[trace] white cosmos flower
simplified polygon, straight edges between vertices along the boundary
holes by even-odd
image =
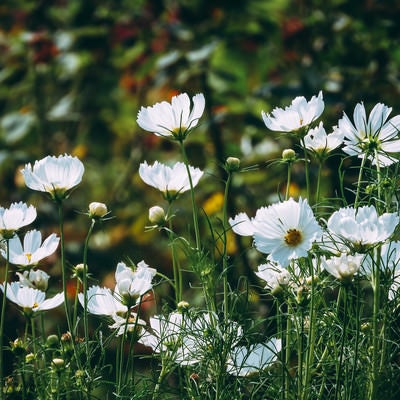
[[[265,288],[273,291],[278,288],[282,286],[286,286],[289,284],[291,276],[287,269],[282,267],[278,264],[270,261],[270,262],[263,264],[258,266],[258,271],[254,273],[266,283]]]
[[[34,163],[33,168],[30,163],[25,165],[25,169],[20,170],[24,177],[26,186],[33,190],[35,190],[49,193],[53,199],[57,199],[59,200],[65,198],[73,188],[81,182],[84,171],[84,164],[76,157],[65,154],[57,157],[53,156],[48,156]]]
[[[320,239],[322,231],[306,199],[300,198],[298,202],[290,198],[289,200],[258,209],[255,217],[250,220],[248,216],[244,213],[240,213],[234,218],[229,220],[230,225],[235,233],[245,236],[253,236],[255,245],[258,250],[263,253],[269,254],[269,259],[278,263],[284,267],[288,266],[291,260],[305,257],[315,241]]]
[[[358,272],[363,261],[364,255],[360,254],[351,255],[347,254],[342,254],[339,256],[334,256],[329,258],[321,257],[321,267],[324,269],[336,278],[343,281],[348,281],[352,280],[353,276]]]
[[[185,164],[181,162],[177,162],[172,167],[162,164],[157,161],[152,165],[148,165],[147,162],[141,163],[139,169],[139,174],[142,180],[147,184],[161,191],[166,199],[173,200],[182,193],[190,190],[190,183],[188,173]],[[204,172],[195,167],[189,166],[189,169],[193,187],[195,187],[198,183]]]
[[[308,131],[307,135],[304,138],[305,147],[310,150],[318,157],[325,157],[329,153],[338,147],[343,143],[344,134],[335,127],[333,133],[327,134],[323,126],[322,120],[318,126]]]
[[[108,316],[112,317],[116,315],[124,315],[128,310],[127,306],[123,304],[116,296],[114,296],[111,290],[107,288],[103,288],[98,286],[91,286],[87,291],[87,311],[90,313],[95,315]],[[78,297],[80,303],[84,308],[84,294],[79,292]]]
[[[17,230],[33,222],[36,218],[37,214],[36,209],[32,205],[28,207],[24,202],[20,202],[18,203],[12,203],[9,208],[0,207],[0,233],[3,237],[7,239],[11,239],[14,235]]]
[[[277,355],[281,350],[281,339],[273,338],[266,343],[255,344],[247,348],[244,346],[234,348],[228,361],[227,366],[227,372],[232,375],[244,377],[259,373],[272,365],[277,359]]]
[[[275,108],[272,112],[267,114],[262,110],[262,117],[266,127],[273,131],[288,132],[293,132],[305,127],[306,127],[319,118],[324,109],[324,104],[322,92],[320,91],[317,97],[313,96],[309,102],[302,96],[296,97],[289,106],[284,109],[280,108]]]
[[[126,266],[126,264],[122,262],[118,263],[115,274],[116,286],[116,292],[124,301],[131,302],[130,300],[140,301],[140,297],[152,289],[152,280],[157,273],[156,269],[150,268],[144,261],[140,261],[135,270]]]
[[[53,297],[49,299],[44,298],[46,297],[45,292],[29,287],[25,286],[21,286],[20,282],[12,282],[11,284],[5,283],[4,285],[0,285],[0,289],[4,292],[6,289],[6,297],[11,301],[19,306],[23,308],[24,312],[27,313],[43,311],[55,308],[64,302],[64,297],[63,293],[58,293]]]
[[[353,117],[354,121],[354,126],[346,114],[338,121],[338,130],[343,133],[345,146],[342,151],[351,156],[357,156],[361,158],[367,157],[374,165],[378,164],[382,167],[388,166],[398,161],[398,158],[394,157],[393,153],[400,152],[400,140],[398,134],[400,130],[400,114],[387,121],[392,109],[381,103],[375,105],[367,119],[365,108],[362,102],[355,106]]]
[[[25,234],[23,243],[22,245],[21,240],[17,235],[10,239],[9,244],[9,261],[13,264],[25,267],[35,265],[44,258],[54,253],[58,246],[60,239],[54,233],[47,237],[42,244],[42,236],[40,231],[32,230]],[[7,257],[5,249],[1,249],[0,251],[3,257]]]
[[[327,226],[328,232],[324,235],[322,247],[333,252],[346,252],[349,248],[353,251],[363,252],[372,246],[385,241],[392,235],[399,222],[399,216],[395,213],[385,213],[379,216],[373,205],[360,207],[356,209],[352,207],[342,208],[332,214],[328,221]]]
[[[138,113],[137,120],[138,125],[143,129],[151,132],[157,135],[171,138],[179,141],[183,141],[191,130],[196,126],[204,111],[205,105],[205,99],[203,94],[197,94],[192,98],[193,106],[191,110],[191,103],[188,94],[183,93],[176,96],[172,97],[171,103],[164,101],[156,104],[150,107],[142,107]]]
[[[16,272],[16,273],[19,278],[19,285],[34,288],[42,291],[46,291],[48,286],[48,281],[50,277],[45,271],[39,269],[35,270],[31,270],[22,272],[24,273]]]

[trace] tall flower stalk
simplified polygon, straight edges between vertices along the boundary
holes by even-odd
[[[0,399],[3,400],[4,396],[3,388],[4,382],[4,355],[3,346],[4,330],[6,303],[7,289],[8,285],[6,284],[4,289],[2,303],[0,321],[0,389],[1,387],[0,394]],[[4,282],[7,282],[8,278],[9,268],[9,239],[5,239],[6,247],[6,261],[4,277]]]
[[[183,159],[184,164],[185,164],[190,185],[190,191],[192,207],[193,222],[195,237],[196,249],[199,250],[201,249],[200,232],[199,228],[198,215],[198,209],[195,200],[195,195],[193,182],[188,159],[185,148],[184,144],[181,140],[179,143]]]

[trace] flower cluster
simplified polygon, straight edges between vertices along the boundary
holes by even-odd
[[[400,160],[400,116],[389,117],[392,109],[380,103],[373,108],[368,118],[362,102],[355,107],[352,123],[345,113],[328,135],[320,118],[326,107],[321,92],[308,101],[303,97],[296,97],[290,106],[262,113],[261,118],[269,130],[289,133],[304,156],[300,159],[296,148],[283,150],[281,163],[287,170],[286,192],[279,201],[262,204],[251,218],[244,211],[230,217],[230,186],[236,175],[247,169],[237,157],[228,157],[221,166],[226,177],[221,214],[214,220],[197,206],[195,192],[205,172],[189,164],[185,148],[189,134],[197,127],[205,109],[205,98],[200,92],[191,99],[184,93],[150,107],[141,107],[137,116],[137,124],[144,129],[176,142],[184,161],[167,164],[142,162],[137,172],[143,182],[161,192],[165,206],[154,205],[149,210],[150,229],[155,229],[168,240],[172,278],[141,261],[136,266],[120,261],[114,271],[115,286],[109,287],[90,281],[88,245],[95,225],[108,219],[109,212],[105,203],[91,202],[83,214],[90,220],[81,263],[74,266],[72,278],[65,257],[62,205],[83,179],[83,162],[69,155],[48,156],[21,170],[27,187],[48,194],[58,207],[60,220],[59,234],[52,233],[43,240],[41,231],[32,229],[19,232],[37,218],[36,208],[21,202],[0,209],[1,256],[5,259],[5,276],[0,288],[5,298],[19,307],[26,318],[25,338],[12,341],[11,350],[19,367],[24,397],[30,399],[31,389],[39,380],[29,382],[27,365],[43,366],[50,375],[50,389],[45,381],[35,395],[52,391],[62,398],[56,387],[71,379],[69,393],[82,391],[90,398],[93,384],[104,377],[105,348],[116,339],[115,384],[112,389],[114,396],[130,398],[138,380],[131,370],[135,353],[143,347],[160,363],[158,378],[150,383],[152,399],[159,398],[176,370],[177,398],[219,398],[221,393],[238,393],[240,398],[273,398],[305,400],[311,398],[362,398],[376,400],[382,386],[379,380],[392,374],[398,377],[398,333],[391,323],[398,312],[400,283],[400,245],[398,231],[400,222],[395,164]],[[321,189],[321,178],[326,161],[333,153],[356,157],[359,163],[358,179],[348,197],[325,197]],[[52,335],[44,341],[35,336],[38,315],[62,305],[66,316],[67,330],[62,336]],[[241,255],[257,278],[262,281],[262,287],[250,286],[250,280],[234,276],[235,249],[242,239],[238,236],[233,246],[233,235],[251,237],[255,249],[241,251]],[[177,200],[186,192],[190,193],[193,221],[185,221],[188,238],[177,231],[175,224]],[[50,276],[42,267],[60,249],[62,291],[49,288]],[[302,161],[305,187],[298,196],[289,192],[293,164]],[[4,384],[3,347],[6,307],[4,300],[0,323],[0,384]],[[102,327],[92,330],[88,313],[105,319],[109,338],[105,341]],[[67,291],[69,279],[75,279],[74,307]],[[199,287],[201,295],[193,297],[193,307],[184,299]],[[10,263],[19,280],[9,283]],[[263,300],[256,306],[260,313],[254,320],[254,298]],[[340,193],[346,193],[342,170]],[[35,353],[22,357],[31,345]],[[41,337],[46,332],[42,318]]]

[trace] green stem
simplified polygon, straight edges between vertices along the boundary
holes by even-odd
[[[355,326],[354,349],[354,358],[351,375],[349,392],[348,393],[348,398],[350,399],[354,398],[352,396],[353,387],[356,380],[357,364],[359,348],[359,342],[361,323],[360,318],[360,303],[361,305],[360,298],[360,283],[357,279],[356,286],[356,301],[355,308],[356,306],[355,313]]]
[[[35,325],[34,320],[32,316],[27,316],[31,326],[32,342],[33,346],[34,360],[33,360],[35,371],[40,371],[40,368],[38,364],[38,354],[36,342],[36,338]],[[39,398],[43,398],[42,395],[41,390],[43,386],[42,385],[42,376],[40,373],[38,374],[34,372],[32,375],[33,375],[35,390]]]
[[[373,400],[377,398],[378,392],[379,368],[379,360],[380,350],[379,346],[380,342],[379,327],[380,301],[380,271],[379,267],[380,253],[381,252],[377,251],[377,255],[373,267],[373,275],[372,279],[373,295],[373,305],[372,328],[372,360],[371,365],[372,371],[370,383],[370,387],[369,400]]]
[[[310,199],[310,187],[309,168],[309,162],[307,149],[305,143],[304,138],[305,137],[301,138],[301,145],[303,149],[304,153],[305,172],[306,184],[307,195],[307,199]]]
[[[318,206],[320,199],[320,185],[321,181],[322,171],[323,166],[322,161],[319,161],[318,171],[317,180],[317,185],[316,190],[315,201],[316,207],[318,207]],[[316,209],[317,212],[317,208]]]
[[[347,330],[347,320],[348,322],[347,313],[347,291],[346,286],[342,285],[339,290],[338,299],[338,305],[340,302],[341,298],[343,298],[343,316],[344,314],[343,322],[343,326],[341,342],[339,352],[339,362],[337,367],[336,376],[335,393],[334,400],[338,399],[338,397],[340,390],[340,383],[342,375],[343,360],[343,356],[345,345]]]
[[[193,221],[195,233],[196,249],[199,250],[201,246],[200,240],[199,227],[197,211],[197,207],[195,202],[194,191],[193,183],[190,171],[189,164],[185,148],[183,142],[179,142],[180,144],[182,154],[184,162],[187,172],[190,186],[191,200],[192,203]]]
[[[75,328],[72,324],[70,312],[69,307],[68,295],[67,290],[67,275],[65,257],[65,241],[64,234],[63,215],[62,200],[57,200],[59,219],[60,240],[61,256],[61,261],[62,279],[64,299],[64,306],[66,317],[68,330],[71,335],[71,341],[75,359],[79,369],[81,369],[81,365],[80,358],[77,351],[75,340]]]
[[[287,178],[286,187],[285,200],[288,200],[289,198],[290,190],[291,180],[292,162],[290,161],[286,164],[288,164],[287,169]]]
[[[309,397],[311,376],[312,368],[314,361],[315,352],[316,332],[316,311],[317,305],[316,301],[317,291],[316,293],[315,278],[314,267],[311,258],[308,259],[311,280],[310,301],[309,331],[308,335],[307,348],[307,352],[305,358],[305,375],[303,391],[303,399],[307,400]]]
[[[159,399],[158,395],[160,390],[161,384],[168,370],[168,368],[166,368],[164,357],[162,357],[162,364],[160,373],[155,387],[153,392],[152,399],[152,400],[156,400]]]
[[[89,366],[89,360],[90,356],[89,351],[89,340],[88,317],[88,313],[87,309],[88,299],[87,295],[88,285],[88,279],[87,281],[88,271],[87,256],[88,252],[89,242],[96,220],[92,219],[85,241],[83,255],[83,273],[82,280],[84,305],[83,306],[83,314],[84,334],[86,349],[86,357]]]
[[[63,214],[62,201],[60,200],[56,202],[58,206],[59,224],[60,236],[61,258],[62,279],[64,298],[64,306],[65,310],[68,329],[72,336],[72,340],[74,343],[75,332],[72,325],[70,313],[68,297],[67,288],[67,275],[65,259],[65,240],[64,235]]]
[[[222,264],[223,286],[224,315],[225,324],[227,324],[229,319],[229,315],[228,292],[229,289],[228,284],[228,266],[227,243],[227,232],[229,228],[228,218],[227,211],[228,200],[229,190],[231,184],[232,178],[232,173],[228,171],[228,177],[225,186],[224,196],[223,211],[223,245]]]
[[[175,298],[176,306],[182,299],[182,273],[180,269],[177,257],[175,244],[174,241],[174,236],[173,229],[172,218],[169,218],[168,233],[169,243],[171,247],[171,252],[173,268],[174,282]],[[167,214],[168,216],[170,212],[171,204],[170,202]]]
[[[9,239],[6,239],[6,261],[3,291],[3,295],[1,312],[0,327],[0,399],[3,400],[4,398],[3,388],[4,386],[4,353],[3,344],[4,332],[5,314],[6,300],[8,283],[7,282],[8,278],[9,266]]]
[[[78,301],[78,296],[80,289],[80,281],[78,277],[76,280],[76,287],[75,294],[73,311],[73,315],[72,322],[73,326],[76,326],[77,320]]]
[[[356,196],[354,204],[354,208],[357,208],[359,202],[360,196],[361,186],[363,170],[364,170],[366,159],[365,155],[362,160],[360,168],[359,173],[357,184]]]
[[[292,328],[291,311],[290,303],[288,303],[288,306],[286,319],[286,323],[285,346],[285,383],[284,385],[285,399],[291,399],[290,392],[291,394],[290,387],[290,375],[289,375],[291,352],[291,332]]]

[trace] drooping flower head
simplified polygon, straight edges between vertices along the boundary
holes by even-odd
[[[250,376],[259,373],[272,365],[277,360],[278,354],[281,350],[281,339],[273,338],[266,343],[261,343],[255,344],[249,347],[241,346],[234,348],[228,361],[227,366],[227,372],[232,375],[237,376]]]
[[[39,269],[35,270],[34,269],[23,271],[23,273],[17,272],[16,273],[19,278],[19,285],[37,289],[42,291],[46,291],[48,287],[48,281],[50,277],[45,271]]]
[[[117,297],[113,295],[112,291],[108,288],[104,288],[97,286],[91,286],[87,291],[87,311],[92,314],[96,315],[113,317],[115,315],[119,315],[124,316],[128,310],[127,306],[123,304]],[[84,294],[79,292],[78,297],[80,303],[84,308]]]
[[[58,246],[60,239],[54,233],[47,237],[42,244],[42,236],[40,231],[32,230],[25,233],[23,244],[21,243],[21,239],[15,235],[9,242],[9,261],[13,264],[25,267],[36,265],[43,259],[54,253]],[[5,249],[0,250],[2,256],[6,259],[7,255]]]
[[[135,335],[136,339],[138,339],[141,333],[142,327],[146,325],[146,322],[143,320],[138,318],[137,314],[131,311],[129,318],[123,317],[117,314],[112,316],[114,323],[108,327],[111,329],[115,329],[116,331],[115,335],[118,336],[127,335],[125,334]]]
[[[273,131],[288,132],[296,132],[305,128],[317,120],[324,110],[324,104],[322,92],[320,91],[317,97],[313,96],[309,102],[302,96],[297,97],[292,101],[291,105],[284,108],[276,108],[270,113],[266,113],[262,110],[262,118],[267,128]]]
[[[198,122],[204,111],[205,105],[204,94],[197,94],[192,98],[193,106],[191,110],[191,103],[188,94],[183,93],[176,96],[172,97],[171,103],[164,101],[149,107],[142,107],[138,113],[137,120],[138,125],[143,129],[151,132],[158,136],[167,137],[182,142],[193,128],[197,126]]]
[[[304,141],[305,147],[309,150],[319,159],[324,159],[331,152],[342,144],[344,136],[342,132],[335,127],[332,133],[327,134],[323,126],[322,121],[318,126],[308,131],[307,135],[304,137]]]
[[[132,306],[132,300],[134,303],[140,301],[140,297],[152,289],[152,280],[156,274],[156,269],[150,268],[144,261],[140,261],[135,270],[127,266],[122,262],[118,263],[115,274],[116,286],[116,292],[121,298],[122,302]]]
[[[338,129],[344,136],[344,146],[343,151],[350,156],[357,156],[362,159],[366,157],[371,161],[373,165],[377,164],[382,167],[386,167],[398,161],[398,157],[395,157],[393,153],[400,152],[400,139],[398,135],[400,128],[400,114],[387,121],[392,109],[381,103],[375,105],[367,119],[365,107],[362,102],[355,106],[353,117],[354,121],[354,125],[345,113],[338,123]]]
[[[347,282],[352,280],[354,275],[359,271],[364,255],[360,254],[351,255],[342,253],[340,256],[334,256],[329,258],[321,257],[321,264],[322,268],[339,280]]]
[[[11,239],[14,235],[16,231],[25,226],[33,222],[36,218],[37,214],[36,209],[32,205],[28,206],[22,202],[17,203],[12,203],[8,209],[0,207],[0,234],[6,239]]]
[[[374,206],[370,205],[357,208],[350,207],[342,208],[334,212],[328,220],[327,226],[328,232],[324,235],[322,246],[333,253],[346,252],[350,250],[362,253],[374,246],[387,240],[393,233],[399,222],[399,216],[395,213],[385,213],[379,216]]]
[[[49,299],[45,299],[46,295],[44,291],[25,286],[21,286],[19,282],[12,282],[11,284],[7,283],[0,285],[0,289],[4,292],[6,291],[6,296],[8,299],[22,308],[24,313],[28,316],[32,316],[36,312],[48,310],[58,307],[64,300],[64,296],[62,292]],[[7,286],[7,290],[5,290],[5,286]]]
[[[321,237],[322,231],[306,199],[300,198],[298,202],[292,199],[266,207],[263,207],[256,211],[256,216],[250,220],[246,214],[242,213],[238,214],[235,218],[229,220],[230,225],[235,233],[245,236],[254,236],[255,247],[261,252],[269,255],[269,259],[278,263],[285,268],[292,260],[306,257],[314,242]]]
[[[72,189],[78,185],[82,179],[84,171],[84,164],[76,157],[65,154],[57,157],[53,156],[48,156],[34,163],[33,168],[29,162],[21,171],[24,177],[26,186],[33,190],[49,193],[53,200],[61,200],[67,197]]]
[[[175,199],[182,193],[190,190],[190,183],[188,173],[185,164],[181,162],[175,163],[172,168],[157,161],[152,165],[148,165],[146,161],[140,164],[139,170],[139,174],[142,180],[147,184],[159,190],[168,201],[171,201]],[[189,171],[191,176],[193,188],[198,184],[198,183],[204,172],[195,167],[189,166]]]
[[[271,290],[272,292],[277,291],[281,288],[288,285],[290,281],[290,275],[289,271],[278,264],[270,261],[270,262],[263,264],[258,266],[258,271],[255,272],[256,275],[265,282],[265,288]]]

